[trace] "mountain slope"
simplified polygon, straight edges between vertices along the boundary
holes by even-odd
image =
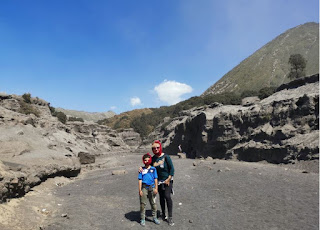
[[[307,23],[290,29],[277,37],[273,40],[265,45],[230,71],[212,86],[205,91],[201,96],[226,92],[236,92],[240,93],[246,90],[254,90],[256,91],[264,87],[277,87],[280,85],[289,81],[288,76],[290,68],[288,61],[291,54],[302,54],[307,61],[306,72],[307,76],[319,73],[319,23]]]
[[[121,113],[121,114],[113,116],[114,117],[103,119],[102,121],[102,119],[97,123],[104,125],[106,125],[114,129],[122,129],[131,128],[130,124],[134,118],[142,116],[144,114],[151,114],[153,111],[153,109],[147,108],[143,109],[137,109],[130,111]]]
[[[92,121],[96,122],[99,120],[101,120],[113,117],[115,114],[115,113],[111,111],[105,112],[87,112],[74,110],[70,110],[61,108],[55,108],[56,111],[62,112],[68,116],[70,117],[74,117],[81,118],[84,120],[88,121]]]

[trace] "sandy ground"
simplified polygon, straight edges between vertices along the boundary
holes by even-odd
[[[319,229],[319,174],[314,172],[317,165],[310,163],[312,167],[307,170],[306,166],[290,165],[279,166],[270,164],[215,160],[204,160],[180,159],[173,157],[176,173],[174,179],[174,217],[175,225],[173,229],[268,229],[276,230],[285,229]],[[84,170],[79,177],[71,179],[60,177],[50,179],[35,188],[24,197],[0,205],[0,230],[30,230],[36,229],[55,230],[72,229],[76,230],[95,229],[141,229],[139,222],[139,203],[137,183],[137,169],[141,162],[141,155],[131,155],[102,159],[97,165],[101,170]],[[170,227],[164,221],[158,226],[148,220],[145,229],[161,229]],[[121,175],[114,175],[110,172],[116,169],[124,169],[129,173]],[[150,206],[147,206],[147,216],[151,215]],[[159,202],[157,198],[158,208],[160,208]]]

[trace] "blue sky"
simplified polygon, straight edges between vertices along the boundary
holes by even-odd
[[[287,30],[307,22],[319,22],[319,0],[160,0],[30,0],[0,0],[0,92],[21,95],[28,92],[49,102],[54,107],[92,112],[103,112],[111,110],[117,114],[139,108],[154,108],[175,103],[201,94],[234,67],[268,42]]]

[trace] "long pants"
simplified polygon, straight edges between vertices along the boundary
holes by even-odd
[[[165,214],[165,203],[167,203],[168,212],[168,216],[171,217],[172,217],[172,212],[173,204],[171,196],[172,186],[172,181],[171,181],[169,186],[168,186],[164,184],[159,185],[158,190],[160,198],[160,204],[162,212],[162,214]]]
[[[148,199],[152,209],[152,216],[155,217],[156,217],[157,212],[157,208],[155,200],[155,193],[154,195],[153,191],[148,191],[148,189],[144,188],[142,188],[143,195],[141,196],[140,197],[140,211],[141,219],[145,220],[145,209],[147,202]]]

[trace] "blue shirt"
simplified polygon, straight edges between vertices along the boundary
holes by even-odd
[[[143,170],[140,174],[139,172],[138,179],[143,181],[141,182],[149,186],[150,185],[154,185],[155,181],[155,179],[159,179],[158,178],[157,172],[155,167],[152,166],[148,169],[147,170],[144,166],[143,169]]]

